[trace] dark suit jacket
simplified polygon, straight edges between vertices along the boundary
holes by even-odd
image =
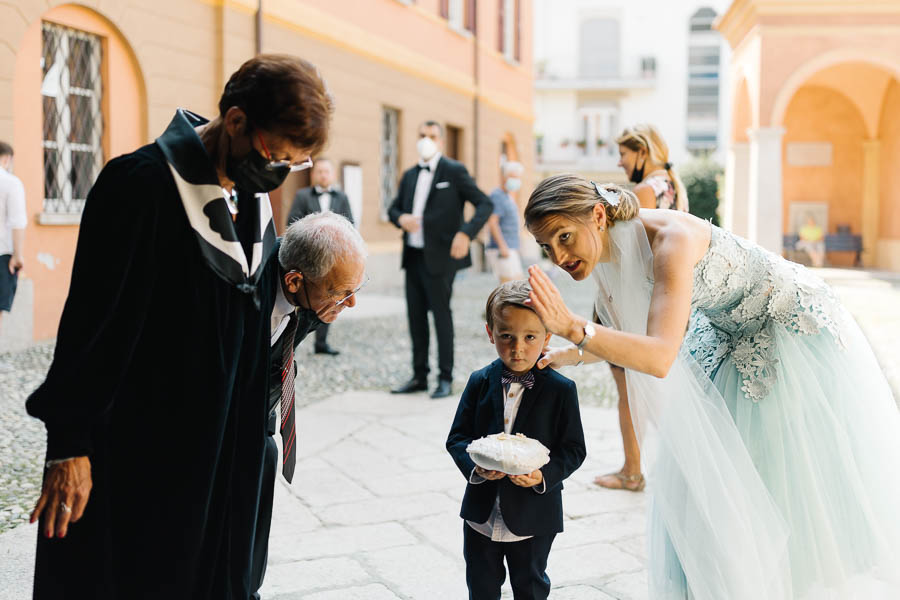
[[[422,222],[424,230],[424,257],[427,270],[435,276],[471,266],[471,257],[467,254],[463,259],[455,260],[450,257],[450,247],[455,234],[461,230],[473,240],[493,212],[492,202],[477,186],[463,164],[441,155],[436,168],[430,192],[426,201]],[[399,228],[399,217],[405,213],[412,213],[413,201],[418,174],[418,169],[414,167],[405,172],[401,179],[397,196],[389,208],[388,214],[391,221]],[[464,221],[463,209],[466,201],[474,205],[477,210],[469,222]],[[407,269],[408,261],[407,233],[403,232],[404,245],[402,267]]]
[[[503,520],[515,535],[548,535],[563,531],[562,481],[578,468],[585,459],[586,451],[575,382],[548,368],[541,371],[534,367],[535,385],[524,393],[512,430],[538,440],[550,450],[550,462],[541,468],[547,491],[540,495],[532,489],[516,486],[508,478],[467,485],[460,514],[462,518],[479,523],[486,522],[491,513],[498,490]],[[471,375],[461,399],[445,446],[468,482],[475,465],[466,451],[468,444],[478,438],[503,431],[504,391],[501,379],[503,364],[499,359]]]
[[[314,187],[308,187],[297,190],[286,224],[289,225],[295,221],[315,212],[321,212],[322,209],[319,202],[318,194],[315,194]],[[353,217],[348,198],[345,193],[339,190],[335,190],[330,193],[331,195],[330,211],[342,215],[353,223]]]

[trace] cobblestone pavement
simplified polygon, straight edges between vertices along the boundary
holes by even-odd
[[[52,356],[53,344],[48,343],[31,347],[16,353],[0,354],[0,533],[25,522],[40,489],[45,442],[44,426],[41,422],[28,416],[25,411],[25,400],[28,394],[43,381]]]

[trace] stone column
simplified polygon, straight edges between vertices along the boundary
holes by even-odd
[[[727,163],[725,173],[725,192],[723,205],[719,212],[723,228],[743,237],[748,237],[748,217],[749,173],[749,142],[732,142],[727,154]]]
[[[865,267],[876,267],[878,255],[877,251],[879,235],[880,181],[880,140],[872,139],[863,142],[863,183],[862,206],[862,229],[861,233],[863,245],[862,262]]]
[[[782,176],[782,138],[785,131],[783,127],[761,127],[748,129],[749,145],[749,180],[747,237],[776,254],[781,254],[783,235]]]

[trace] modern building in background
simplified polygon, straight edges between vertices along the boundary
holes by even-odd
[[[617,166],[618,150],[614,140],[628,124],[647,122],[658,126],[670,147],[671,158],[677,165],[697,156],[707,156],[724,163],[730,105],[727,100],[729,48],[720,33],[711,28],[716,17],[727,9],[729,0],[650,0],[639,2],[624,0],[534,0],[535,124],[538,170],[542,175],[572,171],[606,180],[621,180],[624,176]]]
[[[441,122],[446,128],[446,154],[464,162],[486,192],[498,183],[503,159],[533,164],[532,9],[528,0],[297,0],[290,2],[261,2],[254,0],[86,0],[78,2],[14,0],[0,4],[0,136],[15,147],[15,172],[25,183],[30,221],[27,231],[26,266],[11,316],[4,319],[0,350],[16,342],[54,337],[69,284],[79,220],[86,194],[103,164],[154,139],[165,129],[177,106],[211,117],[228,76],[256,52],[284,52],[304,57],[319,66],[337,103],[328,155],[338,168],[339,180],[351,198],[357,221],[373,255],[372,263],[397,271],[400,234],[384,217],[402,171],[416,162],[416,126],[428,118]],[[279,231],[296,189],[308,183],[303,173],[294,175],[271,196]]]
[[[825,238],[828,261],[833,264],[854,265],[857,252],[844,250],[843,240],[861,239],[863,266],[900,272],[900,44],[900,1],[896,0],[783,0],[736,0],[715,25],[734,49],[729,71],[733,121],[730,128],[725,201],[721,211],[724,225],[778,253],[782,250],[783,235],[795,233],[811,217],[830,235]]]

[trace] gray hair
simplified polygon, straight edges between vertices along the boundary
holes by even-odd
[[[504,177],[508,176],[512,176],[521,175],[524,173],[524,166],[520,162],[512,161],[506,161],[502,166],[501,170]]]
[[[285,271],[297,270],[313,281],[326,277],[340,258],[356,258],[363,261],[367,256],[364,240],[350,221],[343,216],[329,211],[310,214],[295,222],[288,227],[283,236],[278,256],[279,263]]]

